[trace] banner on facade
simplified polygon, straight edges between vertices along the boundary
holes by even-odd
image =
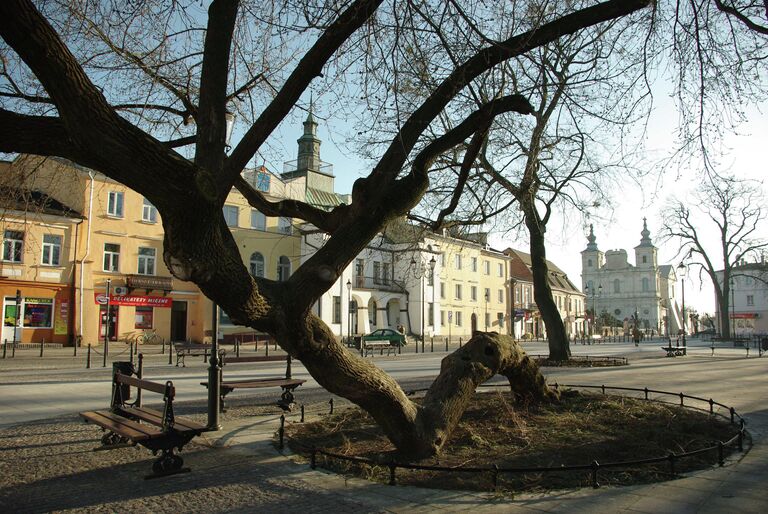
[[[69,308],[69,300],[65,299],[59,301],[54,323],[54,335],[66,335],[68,332]]]
[[[731,319],[751,319],[758,318],[758,313],[733,313],[729,315]]]
[[[172,298],[168,297],[162,297],[138,295],[109,295],[109,302],[111,306],[136,306],[147,307],[172,308]],[[101,305],[107,305],[107,295],[104,293],[94,293],[95,303]]]

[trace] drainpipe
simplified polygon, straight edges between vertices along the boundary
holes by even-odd
[[[74,250],[72,281],[70,295],[69,324],[69,333],[70,341],[74,347],[77,343],[77,339],[75,335],[75,326],[76,316],[75,309],[77,285],[77,253],[79,246],[79,230],[80,226],[84,220],[80,219],[75,225]]]
[[[87,221],[88,219],[88,228],[86,238],[86,245],[85,252],[81,260],[80,274],[79,307],[79,319],[78,334],[82,339],[83,331],[83,315],[84,293],[83,289],[84,281],[84,262],[89,255],[91,235],[93,199],[94,189],[94,172],[89,170],[88,174],[90,179]]]

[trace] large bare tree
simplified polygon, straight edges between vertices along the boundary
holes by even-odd
[[[670,200],[663,213],[662,235],[666,240],[679,243],[679,255],[684,256],[683,263],[698,269],[700,275],[706,275],[714,288],[719,317],[719,329],[722,336],[729,337],[733,335],[729,314],[732,279],[739,277],[738,266],[748,258],[757,261],[768,247],[768,209],[761,183],[751,180],[740,180],[732,176],[712,176],[706,178],[688,200],[674,199]],[[687,262],[692,256],[694,261]]]
[[[271,2],[213,0],[205,13],[196,0],[116,2],[56,1],[7,0],[0,3],[0,35],[4,40],[0,121],[0,151],[59,156],[97,170],[146,196],[161,212],[164,230],[164,261],[175,277],[195,282],[206,295],[222,307],[234,322],[272,334],[286,351],[300,360],[321,386],[360,405],[374,417],[397,448],[417,457],[440,451],[479,383],[496,374],[506,375],[517,393],[541,398],[551,394],[535,366],[505,337],[481,333],[467,346],[444,360],[440,373],[420,406],[411,401],[392,378],[342,345],[310,309],[369,241],[390,222],[414,209],[429,186],[431,166],[437,157],[483,132],[499,114],[531,115],[533,106],[512,86],[460,116],[450,106],[461,90],[510,59],[585,28],[634,14],[638,23],[652,25],[648,0],[610,0],[596,3],[514,1],[508,15],[527,19],[508,33],[489,38],[475,31],[487,14],[484,2],[431,2],[364,0],[329,2],[306,0]],[[398,42],[407,35],[425,41],[440,34],[408,23],[401,13],[422,5],[444,5],[463,32],[453,32],[453,45],[464,50],[460,59],[433,71],[434,83],[416,103],[401,106],[383,81],[374,87],[395,104],[396,117],[367,176],[354,182],[351,203],[326,212],[297,201],[270,202],[240,177],[245,165],[269,143],[269,138],[314,82],[347,84],[352,95],[366,96],[371,69],[364,65],[387,45],[404,52]],[[285,216],[304,220],[331,235],[328,241],[284,283],[250,276],[222,215],[222,205],[233,186],[242,192],[254,207],[271,216]],[[242,112],[249,124],[229,155],[225,155],[226,111]],[[439,116],[455,119],[445,133],[435,129]],[[739,16],[754,17],[752,5],[736,9]]]

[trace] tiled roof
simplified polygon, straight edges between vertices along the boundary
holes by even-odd
[[[330,210],[343,203],[338,195],[335,193],[328,192],[313,188],[307,187],[306,190],[306,202],[315,207],[327,210]]]
[[[510,248],[504,252],[512,257],[511,264],[511,272],[512,278],[525,281],[532,282],[533,278],[531,268],[531,255],[524,252]],[[547,260],[548,274],[548,279],[551,287],[562,290],[580,292],[578,288],[575,286],[564,272],[549,260]]]
[[[78,218],[83,218],[81,213],[65,205],[56,199],[43,192],[16,188],[8,186],[0,186],[0,205],[5,208],[20,211],[62,216]]]

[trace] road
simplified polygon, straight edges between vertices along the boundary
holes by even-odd
[[[109,401],[110,387],[109,370],[104,368],[89,369],[55,369],[55,361],[27,359],[22,356],[14,363],[4,361],[0,374],[0,426],[9,425],[106,407]],[[689,358],[664,359],[659,342],[646,342],[637,347],[630,343],[606,343],[590,346],[572,345],[573,355],[627,356],[632,362],[654,361],[646,364],[668,365],[671,361],[686,362],[711,356],[710,344],[692,340],[689,344]],[[412,346],[408,347],[406,353],[396,357],[378,356],[372,357],[373,361],[400,382],[405,389],[427,387],[438,371],[445,352],[431,353],[427,344],[427,353],[412,354]],[[196,361],[186,368],[164,365],[146,366],[145,375],[148,379],[172,380],[177,389],[178,401],[193,401],[207,399],[207,391],[199,382],[207,380],[207,365]],[[285,368],[278,363],[260,363],[253,365],[227,369],[226,378],[280,376]],[[298,401],[302,401],[302,396],[318,397],[320,387],[299,363],[293,363],[293,377],[308,380],[297,392]],[[579,371],[572,368],[546,368],[545,373],[550,381],[563,381],[578,377]],[[234,391],[227,399],[250,396],[261,398],[277,397],[274,391],[267,390],[256,393],[249,391]],[[717,348],[717,356],[737,359],[745,356],[745,349],[725,347]],[[523,343],[528,354],[546,354],[546,343]],[[602,374],[618,382],[624,382],[629,375],[625,373],[619,378],[616,374],[627,368],[614,368]],[[36,363],[36,367],[29,367],[29,363]]]

